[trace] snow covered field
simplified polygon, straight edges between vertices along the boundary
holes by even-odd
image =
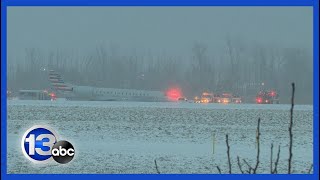
[[[148,173],[156,173],[154,162],[156,158],[160,173],[218,173],[216,166],[219,165],[223,173],[228,173],[225,136],[228,132],[230,141],[233,173],[239,173],[236,157],[244,158],[254,166],[256,154],[256,133],[257,119],[261,117],[261,163],[258,173],[270,173],[270,144],[274,142],[274,160],[276,156],[278,145],[281,146],[280,162],[279,167],[281,173],[286,173],[288,154],[288,129],[290,105],[222,104],[167,103],[118,102],[52,101],[26,101],[12,100],[7,103],[8,121],[8,173]],[[53,162],[49,164],[41,165],[32,163],[24,157],[21,151],[20,143],[23,133],[32,126],[45,124],[56,130],[60,140],[65,139],[72,143],[76,152],[75,157],[70,163],[63,165]],[[296,105],[294,112],[294,134],[293,167],[294,173],[305,173],[313,161],[313,106],[305,105]]]

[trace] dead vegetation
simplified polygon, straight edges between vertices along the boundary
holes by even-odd
[[[256,161],[253,167],[250,163],[245,159],[241,159],[238,155],[237,158],[237,163],[239,170],[242,174],[257,174],[259,169],[260,161],[260,138],[261,134],[260,130],[261,118],[258,118],[256,133],[256,144],[257,142]],[[294,126],[293,119],[294,100],[295,90],[295,85],[293,82],[292,85],[291,105],[290,112],[290,118],[288,130],[289,136],[289,146],[288,169],[287,174],[291,174],[293,171],[292,172],[293,142],[293,124]],[[278,169],[280,157],[281,150],[281,146],[279,144],[276,159],[273,163],[273,153],[274,145],[275,144],[271,143],[270,160],[270,174],[277,174],[279,173]],[[226,134],[226,141],[227,153],[228,173],[232,175],[232,167],[230,151],[231,148],[229,142],[229,136],[230,135]],[[301,173],[306,173],[310,174],[311,173],[313,168],[313,164],[311,164],[309,168],[304,172]],[[160,173],[156,160],[154,160],[156,171],[159,175]],[[216,168],[219,174],[223,173],[220,167],[216,165]]]
[[[239,155],[238,157],[237,155],[237,161],[238,167],[241,173],[244,174],[256,174],[258,170],[260,162],[260,126],[261,120],[259,117],[256,133],[257,150],[256,155],[256,162],[254,166],[252,166],[248,163],[246,159],[242,159],[243,163],[242,165]],[[293,126],[294,124],[293,119],[294,101],[295,89],[295,85],[293,82],[292,85],[291,105],[290,112],[290,118],[288,130],[289,136],[289,146],[288,169],[287,174],[291,174],[292,172],[293,142]],[[280,156],[281,148],[279,144],[278,149],[276,160],[273,164],[273,150],[274,146],[272,142],[271,144],[270,167],[270,173],[273,174],[277,174],[278,172],[278,168]],[[230,157],[230,152],[229,137],[227,133],[226,138],[227,154],[228,160],[229,174],[233,173],[232,172]],[[306,173],[310,174],[313,168],[313,164],[310,166],[305,173]],[[222,173],[220,168],[217,165],[218,173]],[[243,164],[245,164],[247,168],[248,169],[243,169]]]

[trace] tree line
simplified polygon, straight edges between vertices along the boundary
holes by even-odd
[[[7,64],[7,80],[8,88],[12,91],[17,91],[20,89],[44,89],[50,87],[46,70],[52,69],[62,74],[64,79],[72,84],[116,88],[127,88],[151,90],[164,90],[173,86],[177,86],[181,88],[184,94],[188,97],[192,97],[199,94],[204,91],[223,92],[228,92],[235,93],[241,96],[246,97],[254,96],[257,91],[264,88],[275,89],[280,95],[281,102],[286,103],[290,102],[290,90],[287,85],[294,81],[298,86],[296,98],[297,103],[308,104],[312,104],[313,73],[312,58],[312,53],[303,48],[280,48],[268,47],[261,44],[245,45],[243,42],[227,39],[221,51],[218,55],[212,55],[212,51],[205,43],[195,42],[190,50],[190,58],[186,59],[167,55],[155,56],[151,54],[143,54],[133,53],[126,55],[120,53],[118,48],[110,46],[99,45],[91,52],[82,57],[76,53],[64,50],[56,50],[46,53],[38,48],[26,48],[24,59],[14,60],[9,57]]]

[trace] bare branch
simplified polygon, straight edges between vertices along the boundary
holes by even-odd
[[[280,150],[281,152],[280,144],[278,148],[277,158],[275,162],[275,166],[273,171],[272,174],[277,174],[278,172],[278,170],[277,169],[280,157]]]
[[[250,175],[251,173],[251,172],[253,169],[248,162],[244,159],[243,158],[244,163],[248,166],[248,171],[247,171]]]
[[[289,133],[290,142],[289,143],[289,151],[288,168],[288,174],[291,174],[292,164],[292,159],[293,153],[292,155],[293,139],[293,135],[292,131],[293,123],[293,115],[294,101],[295,85],[296,84],[292,83],[292,92],[291,103],[290,116]]]
[[[217,171],[218,169],[219,174],[221,174],[221,170],[218,165],[217,167],[216,165]]]
[[[259,162],[260,154],[260,124],[261,120],[260,118],[258,119],[257,132],[256,138],[257,144],[257,153],[256,160],[256,164],[253,170],[253,174],[256,174],[260,161]]]
[[[154,162],[157,174],[160,174],[160,171],[159,171],[156,159],[155,158]]]
[[[311,164],[311,165],[307,172],[309,174],[311,174],[311,172],[313,168],[313,164]]]
[[[227,152],[228,160],[229,174],[233,173],[232,172],[231,160],[230,155],[230,148],[229,143],[228,134],[226,134],[226,138]]]
[[[274,173],[273,172],[273,143],[271,143],[271,150],[270,163],[270,174]]]
[[[237,158],[238,166],[242,174],[244,174],[244,170],[243,172],[242,167],[241,165],[239,156],[237,156]]]

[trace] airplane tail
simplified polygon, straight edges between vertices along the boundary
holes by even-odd
[[[49,73],[49,80],[54,90],[58,91],[59,92],[72,92],[73,90],[73,89],[72,85],[68,84],[65,83],[62,78],[60,74],[59,74],[53,70],[50,70]]]

